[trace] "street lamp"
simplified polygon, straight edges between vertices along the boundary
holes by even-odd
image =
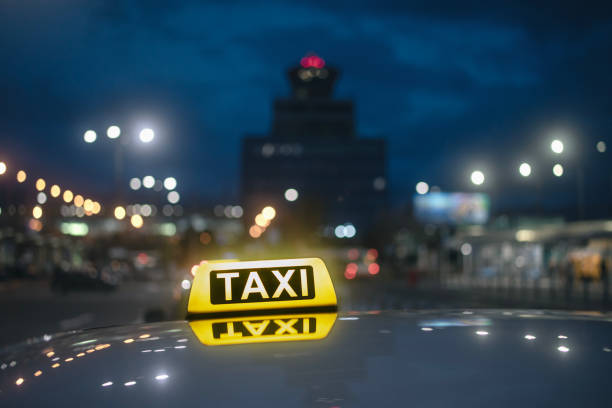
[[[145,143],[149,143],[153,140],[155,135],[153,130],[149,128],[146,128],[142,129],[139,135],[141,142]]]
[[[121,131],[119,127],[115,125],[111,125],[107,130],[107,136],[111,139],[115,139],[119,137],[121,133]]]
[[[421,181],[417,183],[415,188],[417,193],[420,195],[422,195],[426,194],[429,190],[429,186],[426,182],[422,181]]]
[[[528,163],[524,162],[519,166],[519,172],[521,176],[526,177],[530,176],[531,172],[531,167]]]
[[[564,145],[562,141],[558,139],[554,139],[551,143],[550,147],[553,153],[557,154],[561,154],[562,153],[564,149]]]
[[[97,135],[95,131],[91,130],[88,130],[84,133],[83,138],[86,143],[93,143],[96,141],[97,137]]]
[[[479,170],[476,170],[472,172],[470,177],[471,181],[474,185],[481,185],[485,182],[485,177],[483,172]]]

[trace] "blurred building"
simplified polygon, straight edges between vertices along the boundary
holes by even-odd
[[[246,208],[259,210],[262,205],[273,204],[283,205],[285,191],[290,188],[298,190],[300,202],[307,203],[312,210],[318,212],[320,224],[312,227],[320,227],[329,234],[337,225],[352,224],[357,228],[357,236],[373,221],[376,214],[385,207],[387,194],[386,161],[386,147],[384,139],[358,138],[355,130],[354,107],[352,100],[338,100],[333,98],[334,87],[339,75],[338,70],[325,64],[324,60],[315,55],[308,55],[301,60],[299,65],[289,69],[287,73],[292,92],[289,98],[277,99],[274,103],[274,115],[270,133],[264,136],[244,138],[242,154],[242,198]]]

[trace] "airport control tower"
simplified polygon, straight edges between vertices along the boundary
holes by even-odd
[[[319,56],[311,54],[302,58],[299,64],[286,71],[292,88],[290,97],[275,100],[273,121],[268,135],[244,138],[242,152],[242,199],[247,211],[269,204],[286,205],[284,194],[287,189],[294,188],[300,193],[298,200],[309,205],[298,207],[303,212],[310,208],[319,214],[317,229],[324,235],[333,235],[335,226],[353,224],[356,228],[356,238],[367,230],[377,213],[384,209],[386,202],[386,147],[384,139],[358,138],[355,131],[354,107],[352,101],[334,99],[334,88],[340,72],[329,65]]]

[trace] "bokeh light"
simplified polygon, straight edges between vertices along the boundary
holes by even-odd
[[[39,192],[36,199],[38,204],[45,204],[47,201],[47,197],[45,193],[43,192]]]
[[[86,143],[92,143],[96,141],[97,137],[97,135],[95,131],[91,130],[86,130],[88,131],[84,132],[83,138]]]
[[[556,139],[552,141],[550,147],[553,153],[554,152],[556,154],[560,154],[562,153],[564,149],[564,145],[562,141],[558,139]]]
[[[269,221],[260,213],[261,214],[257,214],[255,218],[255,223],[260,227],[267,227],[265,226],[269,225]]]
[[[232,206],[230,213],[233,218],[238,218],[242,217],[243,213],[243,209],[241,206],[237,205],[236,206]]]
[[[140,131],[139,136],[141,142],[145,143],[149,143],[153,140],[155,135],[153,130],[149,128],[145,128]]]
[[[253,238],[258,238],[262,235],[263,231],[263,230],[260,226],[256,225],[252,225],[249,229],[249,235]]]
[[[483,172],[479,170],[476,170],[471,173],[470,179],[471,181],[474,185],[481,185],[485,182],[485,177]]]
[[[172,191],[167,194],[167,199],[169,203],[174,204],[178,203],[180,199],[180,197],[179,193],[175,191]]]
[[[93,202],[92,200],[88,198],[89,199],[85,199],[83,203],[83,207],[86,212],[93,212]]]
[[[115,139],[119,137],[121,133],[121,131],[119,127],[115,125],[111,125],[107,130],[107,136],[111,139]]]
[[[531,173],[531,167],[528,163],[524,162],[525,163],[521,163],[519,167],[519,171],[520,175],[524,177],[528,177]]]
[[[7,170],[7,166],[5,162],[1,161],[0,162],[0,175],[1,175],[5,174]]]
[[[129,185],[132,190],[138,190],[140,189],[142,184],[139,178],[134,178],[130,179]]]
[[[168,177],[164,179],[163,184],[164,188],[168,190],[174,190],[177,186],[177,180],[173,177]]]
[[[16,177],[18,182],[21,183],[25,182],[27,178],[27,175],[25,171],[21,170],[19,170]]]
[[[125,208],[121,206],[117,206],[114,210],[114,216],[117,220],[121,220],[125,218],[126,214],[126,212]]]
[[[68,203],[72,202],[72,201],[74,197],[72,192],[70,191],[72,190],[65,190],[63,194],[63,198],[64,202]]]
[[[415,188],[417,193],[421,195],[422,195],[426,194],[429,190],[429,186],[426,182],[422,181],[421,181],[417,183]]]
[[[35,186],[38,191],[42,191],[45,189],[46,185],[46,183],[44,179],[40,178],[36,180]]]
[[[35,219],[39,219],[42,217],[43,213],[43,211],[41,207],[39,206],[35,206],[33,209],[32,214]]]
[[[60,195],[61,191],[60,187],[57,185],[52,185],[50,189],[50,195],[55,198],[56,198]]]
[[[76,195],[74,198],[74,205],[77,207],[82,207],[84,203],[84,198],[80,195]]]
[[[564,169],[562,165],[560,164],[555,164],[553,167],[553,173],[556,177],[560,177],[563,175],[564,171]]]
[[[131,225],[137,229],[142,227],[143,225],[143,220],[142,216],[138,214],[135,214],[131,216],[130,221]]]
[[[601,153],[605,153],[607,149],[607,146],[605,142],[603,141],[599,141],[598,143],[597,141],[596,147],[597,151]]]
[[[269,206],[266,206],[262,211],[261,213],[266,220],[270,220],[274,219],[276,215],[276,211],[273,207]]]
[[[286,200],[292,202],[297,200],[299,196],[299,194],[297,190],[293,188],[290,188],[285,191],[284,196]]]
[[[155,183],[155,178],[152,176],[148,175],[144,177],[142,181],[142,185],[146,188],[149,189],[153,187]]]

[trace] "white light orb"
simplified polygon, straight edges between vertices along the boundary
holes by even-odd
[[[106,131],[108,137],[111,139],[115,139],[119,137],[121,133],[121,131],[119,127],[115,125],[111,125],[113,126],[108,127],[107,132]]]
[[[531,173],[531,167],[528,163],[524,162],[519,167],[519,171],[520,175],[524,177],[528,177]]]
[[[145,128],[140,131],[139,136],[141,142],[145,143],[149,143],[154,140],[155,135],[153,130],[149,128]]]
[[[429,185],[425,182],[421,181],[417,183],[415,188],[417,193],[421,195],[422,195],[426,194],[429,190]]]
[[[97,135],[95,131],[91,130],[88,130],[84,133],[83,138],[86,143],[93,143],[96,141],[97,137]]]
[[[564,149],[564,145],[563,142],[558,139],[556,139],[552,141],[550,147],[552,151],[556,154],[560,154],[562,153]]]
[[[150,189],[155,185],[155,179],[153,176],[147,175],[149,176],[145,176],[142,180],[142,184],[145,188]]]
[[[474,185],[481,185],[484,183],[485,179],[484,173],[481,171],[477,170],[472,172],[470,177],[471,181]]]
[[[297,200],[299,196],[299,194],[297,190],[293,188],[290,188],[285,191],[284,196],[287,201],[293,202]]]
[[[176,189],[177,185],[177,180],[173,177],[168,177],[164,179],[163,184],[164,188],[171,191],[172,190]]]

